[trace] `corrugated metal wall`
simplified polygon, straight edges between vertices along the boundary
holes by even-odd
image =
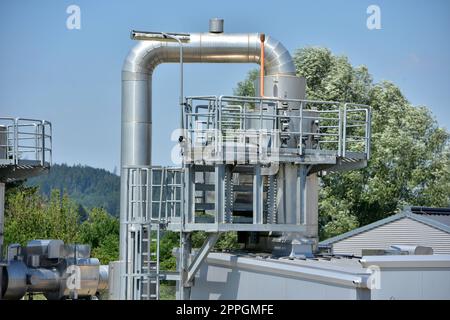
[[[333,253],[338,254],[350,254],[361,255],[362,249],[388,249],[390,245],[397,244],[429,246],[433,248],[435,254],[450,254],[450,234],[409,218],[403,218],[354,236],[337,242],[333,244]]]

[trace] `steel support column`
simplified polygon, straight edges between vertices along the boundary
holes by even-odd
[[[262,224],[263,222],[263,179],[261,173],[261,166],[256,164],[253,179],[253,223],[256,224]]]
[[[189,266],[190,255],[192,247],[191,237],[191,233],[187,232],[182,232],[181,235],[180,253],[179,262],[180,262],[179,269],[180,274],[179,289],[180,300],[190,300],[190,287],[185,286],[186,281],[187,283]]]

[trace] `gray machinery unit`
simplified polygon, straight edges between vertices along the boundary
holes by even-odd
[[[159,280],[177,280],[179,285],[179,298],[188,300],[195,275],[222,232],[237,231],[239,239],[250,249],[266,251],[276,255],[311,256],[317,244],[318,234],[318,175],[365,167],[369,158],[370,142],[370,110],[368,106],[342,102],[305,100],[306,81],[297,75],[293,61],[289,53],[280,42],[265,34],[223,34],[223,20],[213,19],[210,23],[210,32],[197,34],[132,31],[132,38],[140,41],[130,52],[123,65],[122,80],[121,207],[120,261],[112,280],[118,299],[159,299]],[[179,139],[182,163],[180,168],[154,167],[151,162],[152,130],[152,73],[160,63],[180,62],[181,70],[180,114],[182,127]],[[261,67],[261,76],[255,85],[257,97],[227,96],[183,97],[183,65],[187,63],[258,63]],[[159,269],[159,238],[166,229],[180,233],[180,244],[178,274],[173,274]],[[193,231],[205,231],[209,235],[202,248],[193,254],[190,237]]]
[[[84,298],[93,297],[100,291],[106,289],[108,276],[108,267],[100,265],[98,259],[91,258],[89,245],[66,245],[60,240],[32,240],[24,248],[17,244],[9,245],[5,260],[3,246],[5,183],[9,183],[22,180],[48,171],[51,165],[52,147],[52,130],[50,122],[42,120],[0,117],[0,299],[20,299],[26,294],[42,293],[49,299],[76,298]],[[73,279],[73,286],[69,285]]]
[[[17,245],[10,245],[8,249],[8,264],[4,270],[3,281],[3,299],[10,300],[21,299],[25,294],[42,293],[48,300],[57,300],[65,298],[91,298],[96,296],[99,292],[107,289],[108,281],[108,266],[101,266],[98,259],[90,257],[90,247],[86,245],[66,245],[60,240],[32,240],[24,247]]]

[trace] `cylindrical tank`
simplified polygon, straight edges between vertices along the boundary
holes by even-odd
[[[318,234],[317,220],[318,212],[317,200],[318,186],[317,174],[311,174],[306,177],[305,188],[306,189],[303,197],[299,197],[300,186],[298,177],[301,173],[301,165],[289,163],[279,163],[279,169],[276,175],[277,185],[277,223],[294,224],[305,224],[307,230],[305,236],[309,238],[317,238]],[[294,99],[305,100],[306,82],[304,78],[290,75],[270,75],[264,77],[264,95],[267,97],[275,97],[285,99]],[[287,139],[281,138],[281,148],[298,148],[300,143],[307,144],[310,148],[309,141],[312,136],[305,136],[307,140],[301,141],[299,135],[292,135]],[[289,122],[283,124],[278,120],[277,128],[281,131],[294,132],[300,132],[300,118],[290,118]],[[296,102],[289,102],[283,110],[279,110],[278,115],[281,112],[287,116],[300,116],[300,103]],[[314,119],[308,118],[302,120],[302,132],[315,132]],[[316,113],[310,110],[303,110],[302,117],[313,117]],[[254,83],[257,96],[260,95],[259,80]],[[299,213],[302,206],[304,209],[303,218]],[[273,124],[267,124],[272,128]],[[269,114],[274,111],[268,110]]]
[[[223,33],[224,31],[224,20],[219,18],[213,18],[209,20],[209,32],[212,33]]]
[[[27,292],[44,292],[55,291],[59,290],[60,282],[60,278],[59,273],[49,269],[41,268],[29,268],[27,276],[29,280],[28,288]]]
[[[100,265],[99,270],[99,272],[98,291],[108,290],[109,276],[109,266],[107,265]]]
[[[27,290],[27,284],[26,280],[27,274],[27,268],[25,264],[21,261],[11,261],[4,269],[2,280],[2,287],[1,285],[3,291],[2,298],[6,300],[16,300],[22,298],[25,294]]]
[[[264,77],[264,93],[265,97],[272,97],[284,99],[305,99],[306,82],[304,78],[290,75],[270,75]],[[277,130],[278,129],[282,131],[285,130],[293,132],[298,132],[300,129],[300,123],[299,118],[290,118],[289,122],[284,124],[280,123],[283,121],[278,120]],[[300,103],[296,102],[290,102],[285,104],[285,108],[282,110],[278,109],[278,115],[295,116],[299,116]],[[295,136],[285,142],[283,147],[292,148],[297,148],[299,141]],[[260,82],[256,80],[254,84],[256,94],[260,95]],[[273,114],[273,110],[268,110],[268,114]],[[307,125],[306,120],[303,125]]]

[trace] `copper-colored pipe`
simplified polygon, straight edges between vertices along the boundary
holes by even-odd
[[[264,53],[264,48],[265,34],[263,33],[261,34],[260,35],[260,51],[261,49],[260,56],[260,96],[263,97],[264,97],[264,64],[265,60]]]

